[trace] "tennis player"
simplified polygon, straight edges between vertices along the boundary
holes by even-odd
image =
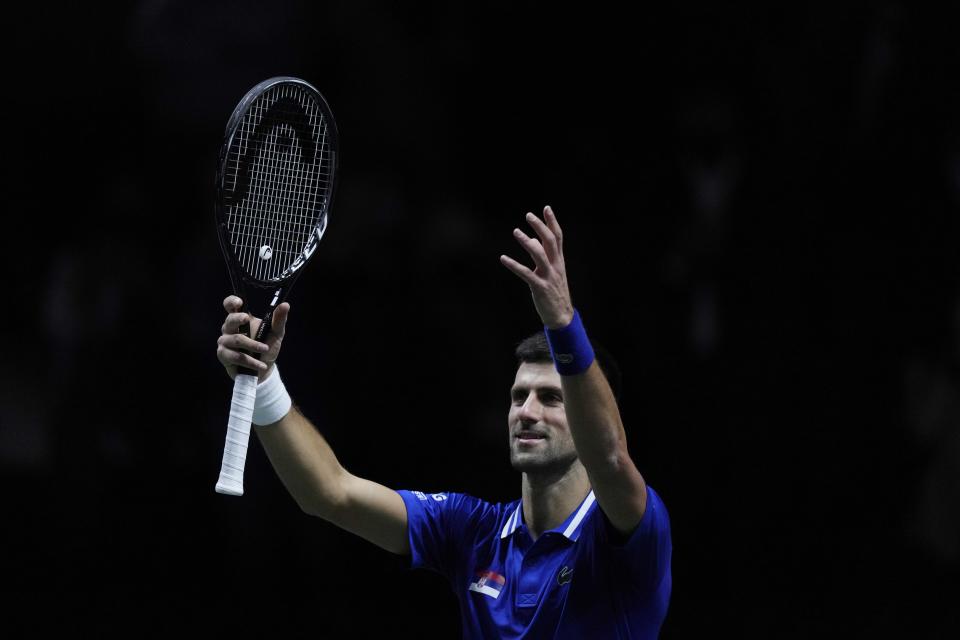
[[[275,365],[290,307],[285,303],[277,307],[272,335],[264,345],[236,332],[243,323],[258,321],[239,311],[242,302],[233,295],[223,302],[228,313],[218,343],[218,358],[233,378],[238,364],[260,370],[254,421],[257,433],[278,475],[301,508],[396,554],[411,556],[412,566],[436,570],[448,580],[460,603],[464,638],[656,638],[666,614],[671,590],[671,540],[668,514],[659,496],[647,485],[630,457],[615,395],[606,376],[616,365],[599,362],[577,310],[573,307],[566,279],[561,229],[551,208],[545,207],[542,219],[529,212],[525,218],[537,237],[515,228],[514,236],[533,261],[532,269],[505,255],[501,263],[528,285],[546,331],[528,338],[517,347],[518,366],[512,386],[507,429],[512,467],[521,473],[521,499],[505,504],[492,504],[465,494],[393,490],[349,473],[313,425],[292,404]],[[240,350],[259,351],[259,362]]]

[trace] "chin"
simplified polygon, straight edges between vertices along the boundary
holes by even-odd
[[[544,458],[540,456],[526,455],[512,451],[510,457],[510,463],[514,470],[522,472],[541,470],[550,466],[550,460]]]
[[[539,473],[560,471],[568,467],[577,460],[576,455],[567,460],[563,458],[529,455],[519,455],[515,452],[511,452],[510,461],[512,468],[516,471],[528,473]]]
[[[545,465],[540,461],[527,459],[519,460],[511,457],[511,465],[514,470],[520,472],[534,472],[545,469]]]

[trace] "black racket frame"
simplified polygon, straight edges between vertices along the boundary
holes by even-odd
[[[335,118],[324,96],[312,85],[301,79],[289,76],[276,76],[260,82],[250,90],[237,105],[227,123],[223,144],[220,151],[216,176],[215,218],[219,243],[227,265],[234,294],[244,301],[243,309],[258,312],[250,303],[248,292],[254,291],[258,299],[268,301],[262,312],[262,321],[254,339],[261,342],[272,326],[272,314],[276,307],[284,301],[315,249],[327,227],[329,214],[335,193],[339,159],[339,136]],[[271,280],[263,280],[250,275],[237,258],[230,244],[226,216],[229,201],[240,201],[246,194],[234,194],[226,189],[226,165],[234,136],[248,109],[261,95],[280,84],[294,84],[314,95],[328,126],[327,133],[330,152],[329,182],[324,205],[325,209],[319,229],[314,229],[314,237],[308,244],[307,248],[295,262],[296,266],[288,270],[283,277]],[[256,375],[255,371],[240,366],[240,373]],[[249,325],[242,325],[240,332],[250,335]]]

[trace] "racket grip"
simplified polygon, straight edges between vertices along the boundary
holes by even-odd
[[[220,474],[216,487],[216,493],[238,496],[243,495],[243,477],[257,389],[258,380],[256,375],[240,374],[236,375]]]

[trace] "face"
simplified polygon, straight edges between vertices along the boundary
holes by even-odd
[[[508,417],[511,463],[515,470],[525,472],[539,472],[562,471],[576,461],[577,455],[567,423],[562,393],[560,377],[552,363],[522,363],[517,370],[515,381],[511,389],[511,403]]]

